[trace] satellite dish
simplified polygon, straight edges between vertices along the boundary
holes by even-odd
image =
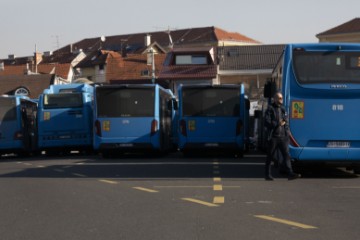
[[[105,36],[101,36],[101,41],[104,42],[105,42],[106,39]]]

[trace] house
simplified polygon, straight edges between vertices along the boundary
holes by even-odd
[[[238,33],[228,32],[222,29],[213,26],[211,27],[206,27],[161,31],[145,33],[138,33],[101,37],[84,39],[78,42],[70,44],[53,52],[55,53],[53,54],[64,53],[71,51],[82,51],[86,53],[92,52],[100,50],[105,50],[119,52],[126,50],[127,53],[142,53],[147,46],[147,36],[151,36],[151,42],[155,42],[166,51],[168,51],[174,47],[191,47],[214,46],[243,45],[253,45],[260,44],[260,42]]]
[[[9,55],[9,58],[0,60],[0,76],[11,75],[50,74],[54,74],[55,76],[54,84],[58,84],[71,83],[75,75],[74,69],[73,67],[81,61],[86,55],[80,51],[78,52],[60,53],[55,55],[51,52],[39,53],[34,53],[34,56],[23,57],[19,58],[13,55]]]
[[[14,75],[0,76],[0,94],[15,95],[25,95],[35,99],[42,93],[44,89],[48,88],[50,85],[54,83],[55,75],[51,74],[38,74],[34,75]]]
[[[355,42],[359,43],[360,41],[360,18],[354,18],[354,19],[339,25],[335,27],[318,34],[316,36],[319,40],[319,42]]]
[[[146,82],[150,83],[152,80],[152,57],[154,57],[154,78],[157,78],[165,57],[165,50],[155,42],[150,45],[150,37],[149,39],[148,46],[142,49],[142,52],[136,53],[127,53],[124,49],[122,52],[118,52],[106,50],[99,50],[91,53],[76,66],[76,68],[79,73],[78,77],[86,78],[96,83],[129,83],[133,81],[136,83],[142,83]]]
[[[196,83],[203,84],[218,84],[217,73],[217,61],[215,53],[215,47],[210,46],[206,47],[179,48],[175,48],[167,54],[163,67],[160,73],[159,79],[168,83],[169,86],[173,91],[176,95],[180,84],[192,84]]]
[[[174,48],[181,48],[214,47],[215,50],[217,46],[259,44],[259,42],[238,33],[231,33],[215,27],[205,27],[203,28],[195,28],[178,30],[131,34],[97,38],[85,39],[65,47],[56,51],[57,53],[78,50],[84,51],[87,55],[75,68],[78,73],[77,77],[85,77],[97,83],[113,83],[134,81],[138,83],[143,82],[149,82],[148,80],[152,78],[157,79],[157,82],[162,81],[158,74],[162,64],[161,60],[166,58],[161,55],[166,53]],[[150,53],[154,53],[155,64],[154,71],[149,68],[149,64]],[[108,67],[111,61],[111,72]],[[154,77],[148,77],[154,72]]]
[[[273,45],[264,45],[242,46],[227,46],[218,48],[218,57],[219,61],[217,75],[218,73],[218,81],[223,84],[227,84],[229,83],[234,84],[245,83],[245,91],[251,101],[257,101],[262,99],[264,83],[272,76],[272,72],[280,57],[284,49],[285,45],[279,44],[275,44]]]

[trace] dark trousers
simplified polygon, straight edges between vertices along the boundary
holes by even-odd
[[[268,142],[267,155],[267,156],[265,164],[265,176],[267,177],[271,176],[271,163],[274,159],[274,156],[276,152],[276,150],[279,150],[281,154],[282,160],[281,159],[277,159],[277,161],[280,161],[282,166],[281,166],[286,172],[289,176],[293,174],[289,152],[288,147],[288,142],[287,138],[273,138]]]

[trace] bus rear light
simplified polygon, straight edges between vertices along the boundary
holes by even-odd
[[[151,126],[151,136],[155,135],[158,130],[158,121],[154,119],[153,121],[152,119]]]
[[[14,135],[14,140],[20,140],[24,137],[23,136],[22,132],[18,131],[19,132],[15,132]]]
[[[96,135],[100,136],[101,137],[102,136],[101,129],[101,124],[99,120],[96,120],[95,123],[95,131]]]
[[[300,147],[300,146],[295,139],[291,133],[290,134],[289,138],[290,144],[291,146],[296,147]]]
[[[180,129],[180,133],[184,136],[186,137],[187,135],[186,126],[186,122],[183,118],[180,122],[180,126],[179,124]]]

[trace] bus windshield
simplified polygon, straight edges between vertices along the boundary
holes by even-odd
[[[3,121],[11,121],[16,119],[16,99],[12,98],[0,98],[0,122]]]
[[[240,116],[240,89],[222,88],[184,88],[182,93],[183,103],[182,110],[184,116],[220,116],[225,117]]]
[[[293,58],[295,74],[297,79],[299,83],[303,84],[322,83],[360,83],[360,53],[348,52],[332,52],[328,51],[324,52],[309,52],[297,50],[294,50]]]
[[[82,95],[81,93],[61,93],[59,94],[47,94],[44,96],[44,100],[43,105],[44,103],[44,109],[66,108],[79,108],[83,106],[83,102]]]
[[[96,93],[97,109],[97,117],[145,117],[154,116],[154,99],[155,93],[154,88],[133,89],[119,88],[98,88]]]

